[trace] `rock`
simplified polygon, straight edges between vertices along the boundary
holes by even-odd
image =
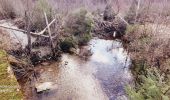
[[[81,47],[79,55],[81,57],[86,57],[84,58],[91,56],[93,54],[91,50],[88,46],[83,46],[85,47]]]
[[[78,52],[76,48],[70,48],[70,53],[75,54],[79,53]]]
[[[48,62],[42,62],[41,65],[46,66],[50,65],[50,63]]]
[[[9,67],[8,65],[7,70],[7,71],[9,75],[8,77],[13,78],[15,78],[13,71],[10,65]]]
[[[52,88],[53,82],[45,82],[43,83],[39,83],[35,85],[36,91],[38,93],[45,91],[51,90]]]

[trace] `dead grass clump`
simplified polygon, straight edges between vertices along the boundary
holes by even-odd
[[[125,36],[129,43],[127,47],[128,51],[131,53],[132,59],[139,60],[140,60],[144,59],[150,67],[151,66],[157,67],[162,71],[166,69],[162,64],[168,59],[170,58],[170,49],[169,42],[170,40],[166,39],[161,39],[152,33],[153,31],[147,27],[139,25],[140,26],[132,26],[128,28],[127,33]]]
[[[24,15],[24,5],[23,5],[21,0],[14,0],[16,1],[12,0],[0,0],[0,16],[1,20],[3,18],[9,18],[13,19],[17,17],[17,16],[21,16]]]
[[[8,32],[3,31],[5,30],[0,29],[0,38],[1,36],[0,41],[0,49],[6,50],[10,50],[11,46],[11,44],[9,34],[6,33]]]

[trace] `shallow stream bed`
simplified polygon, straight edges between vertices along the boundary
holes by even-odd
[[[88,48],[92,50],[92,56],[91,56],[87,59],[86,60],[77,56],[68,54],[62,54],[62,58],[60,63],[58,64],[54,63],[53,65],[42,66],[37,70],[42,70],[40,74],[39,81],[36,83],[51,82],[52,82],[52,86],[50,87],[51,89],[45,92],[36,95],[34,99],[43,100],[128,100],[128,99],[125,92],[125,88],[127,84],[132,84],[133,80],[131,73],[128,66],[130,65],[130,61],[125,50],[123,48],[121,42],[117,41],[106,40],[100,39],[92,39],[89,44]]]

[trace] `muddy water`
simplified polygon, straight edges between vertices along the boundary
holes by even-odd
[[[132,77],[130,72],[128,68],[130,61],[126,53],[122,47],[121,43],[116,41],[97,39],[92,39],[89,44],[89,47],[94,55],[90,56],[87,60],[85,60],[77,56],[67,54],[63,54],[61,62],[58,66],[60,67],[51,68],[51,73],[49,70],[45,70],[45,71],[41,73],[40,78],[42,79],[41,82],[53,82],[52,89],[41,94],[38,94],[36,99],[41,100],[127,100],[127,97],[124,89],[125,89],[126,84],[131,84],[132,80]],[[57,71],[55,70],[53,69],[57,69]]]

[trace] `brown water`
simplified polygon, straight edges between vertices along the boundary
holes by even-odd
[[[75,55],[63,54],[62,57],[61,63],[57,64],[48,66],[49,67],[45,69],[43,68],[40,77],[41,82],[53,82],[53,84],[52,89],[43,93],[38,94],[36,98],[36,99],[41,100],[128,100],[124,89],[125,89],[126,84],[130,84],[132,81],[132,77],[130,72],[128,66],[130,63],[130,61],[120,42],[116,41],[107,40],[99,39],[94,39],[89,43],[89,47],[93,53],[94,54],[88,58],[90,59],[85,60]]]

